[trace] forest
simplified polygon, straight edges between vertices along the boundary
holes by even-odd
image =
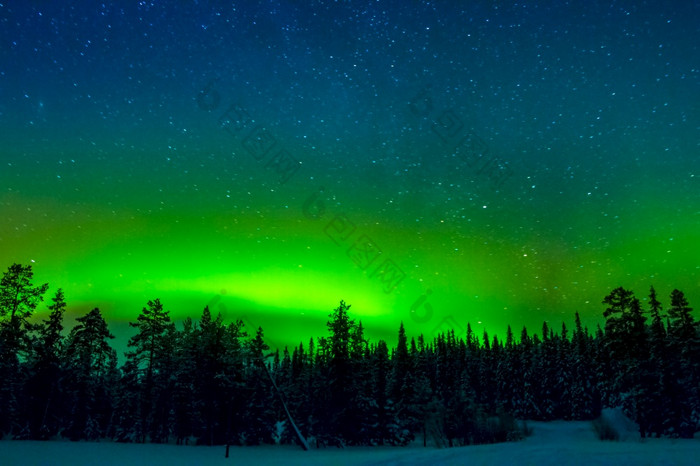
[[[545,321],[538,335],[523,327],[517,338],[509,326],[504,337],[474,334],[470,325],[462,336],[450,331],[428,340],[422,336],[409,339],[400,323],[395,344],[368,341],[362,323],[351,317],[350,306],[343,301],[328,315],[327,334],[290,348],[271,350],[265,342],[263,328],[247,329],[241,320],[227,323],[204,307],[199,319],[174,323],[158,298],[148,302],[131,326],[134,332],[122,361],[109,343],[113,336],[98,307],[77,318],[74,328],[64,331],[65,295],[60,288],[48,299],[48,284],[34,285],[31,265],[12,264],[0,280],[0,435],[10,439],[54,439],[218,445],[247,445],[308,442],[311,446],[404,445],[416,441],[432,446],[453,446],[517,440],[527,433],[521,420],[594,420],[604,407],[619,407],[639,425],[640,436],[692,437],[700,428],[700,331],[684,293],[674,289],[667,307],[658,300],[653,286],[644,305],[630,290],[615,287],[602,301],[604,324],[589,332],[575,313],[573,327],[551,328]],[[35,314],[46,298],[48,316],[40,321]]]

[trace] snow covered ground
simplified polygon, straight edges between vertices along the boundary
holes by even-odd
[[[353,448],[341,449],[329,448],[305,452],[294,446],[232,447],[230,459],[224,459],[224,447],[194,447],[167,445],[139,445],[104,442],[96,443],[0,441],[0,464],[8,466],[115,465],[137,466],[142,465],[193,466],[228,465],[300,465],[494,465],[616,465],[700,465],[700,440],[648,439],[644,441],[632,438],[619,442],[603,442],[597,439],[589,422],[556,421],[548,423],[532,422],[528,425],[533,428],[532,436],[520,442],[446,449],[424,448],[420,446],[405,447]]]

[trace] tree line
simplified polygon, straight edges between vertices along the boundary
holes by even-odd
[[[640,435],[691,437],[700,427],[700,331],[684,294],[675,289],[665,310],[651,287],[646,310],[632,292],[618,287],[603,299],[605,324],[589,333],[576,313],[574,327],[555,330],[545,321],[538,336],[523,328],[517,340],[509,325],[504,339],[475,334],[469,325],[463,336],[450,331],[428,340],[422,336],[409,340],[401,323],[393,348],[384,341],[369,342],[361,322],[355,322],[343,300],[329,315],[327,335],[289,349],[270,351],[261,327],[249,334],[242,321],[225,322],[205,307],[198,321],[189,318],[176,327],[160,300],[150,300],[130,326],[135,330],[120,366],[107,323],[97,307],[76,320],[76,326],[64,333],[63,320],[67,305],[61,288],[51,297],[46,320],[31,319],[48,290],[48,284],[34,285],[32,267],[14,264],[3,274],[0,284],[0,434],[15,439],[47,439],[96,440],[107,438],[123,442],[227,444],[295,443],[300,435],[314,445],[404,445],[418,438],[425,444],[448,446],[516,440],[524,434],[516,419],[547,420],[583,420],[597,417],[603,407],[621,407],[640,427]]]

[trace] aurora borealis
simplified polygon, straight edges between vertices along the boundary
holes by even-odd
[[[699,6],[691,2],[523,2],[283,2],[80,2],[76,4],[0,1],[0,265],[33,264],[36,281],[64,288],[71,316],[99,306],[118,337],[149,299],[160,298],[175,319],[200,316],[203,306],[263,328],[273,345],[294,344],[325,333],[327,315],[343,298],[373,338],[393,340],[401,320],[410,335],[429,334],[448,327],[504,334],[506,324],[538,332],[543,320],[570,323],[576,310],[590,327],[602,320],[601,300],[613,287],[624,286],[644,297],[652,284],[667,305],[672,288],[684,290],[692,306],[700,303],[700,121]]]

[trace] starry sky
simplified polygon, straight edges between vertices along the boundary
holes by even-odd
[[[384,338],[393,344],[400,320],[411,335],[472,327],[503,335],[506,325],[538,331],[545,320],[557,328],[578,310],[588,327],[602,322],[603,296],[622,285],[644,298],[653,284],[666,305],[672,288],[684,290],[692,306],[700,303],[700,59],[697,42],[700,8],[697,2],[454,1],[70,2],[0,1],[0,265],[33,264],[36,281],[64,288],[72,318],[100,306],[114,333],[122,337],[147,301],[159,297],[174,318],[199,317],[204,306],[251,327],[263,326],[270,344],[278,347],[326,334],[327,315],[343,298],[374,340]]]

